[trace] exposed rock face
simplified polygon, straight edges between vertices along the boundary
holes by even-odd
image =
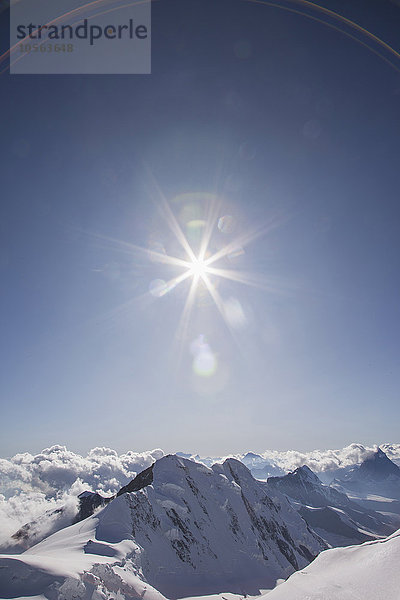
[[[3,549],[9,552],[15,553],[24,551],[43,540],[48,536],[57,531],[72,524],[83,520],[94,514],[97,509],[105,506],[117,496],[112,496],[106,497],[96,492],[85,491],[78,495],[78,510],[73,514],[64,507],[45,512],[44,514],[33,521],[27,523],[20,528],[16,533],[11,536],[10,543]],[[136,476],[130,483],[119,490],[117,497],[127,492],[137,491],[152,483],[152,471],[154,464]]]
[[[98,507],[104,506],[115,497],[105,497],[97,493],[85,491],[78,496],[79,500],[79,512],[77,516],[76,521],[80,521],[92,515]]]
[[[140,473],[128,484],[120,489],[116,496],[119,496],[128,492],[135,492],[140,490],[149,485],[153,482],[153,472],[154,464],[149,467]]]

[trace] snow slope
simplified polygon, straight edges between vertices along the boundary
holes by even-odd
[[[123,563],[128,555],[138,549],[132,540],[122,540],[118,543],[96,542],[95,537],[99,519],[95,517],[90,517],[84,521],[61,530],[20,555],[0,555],[0,589],[1,599],[38,596],[44,598],[68,600],[90,597],[89,593],[96,589],[103,594],[102,598],[111,598],[116,591],[125,589],[126,599],[143,597],[147,600],[163,600],[162,596],[139,578],[136,573],[127,571],[122,573],[118,573],[118,565]]]
[[[306,568],[294,574],[286,581],[261,598],[265,600],[400,600],[400,530],[383,540],[368,542],[361,545],[334,549],[323,552]]]

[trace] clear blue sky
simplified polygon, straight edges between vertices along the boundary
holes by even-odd
[[[163,0],[153,3],[152,36],[152,76],[0,76],[1,201],[1,420],[0,455],[37,450],[58,442],[80,452],[101,444],[120,450],[161,448],[214,454],[245,450],[338,447],[354,441],[366,442],[398,441],[400,410],[399,198],[400,182],[400,73],[359,42],[321,23],[284,10],[237,0]],[[198,297],[178,367],[174,338],[188,289],[188,281],[161,298],[144,297],[153,279],[168,279],[167,268],[150,262],[144,255],[124,253],[121,246],[101,242],[96,234],[145,247],[154,239],[173,249],[174,240],[154,205],[150,172],[178,216],[188,199],[175,199],[182,194],[207,193],[224,194],[223,211],[235,218],[236,231],[230,235],[214,231],[216,245],[279,214],[280,225],[248,245],[237,263],[242,269],[276,281],[277,293],[220,280],[218,289],[223,299],[235,298],[247,319],[234,340],[212,302]],[[400,6],[385,0],[327,3],[400,50]],[[207,379],[193,372],[190,342],[203,334],[218,360],[216,373]],[[4,45],[7,14],[0,15]]]

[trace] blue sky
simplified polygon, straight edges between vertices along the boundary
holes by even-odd
[[[234,0],[165,0],[152,4],[152,76],[0,76],[1,136],[1,348],[2,456],[61,443],[80,452],[101,444],[120,450],[160,447],[167,451],[189,451],[214,454],[246,450],[337,447],[356,441],[367,443],[398,441],[399,407],[399,188],[400,79],[398,71],[359,42],[367,39],[358,32],[355,40],[317,21],[270,6]],[[122,244],[104,242],[104,236],[146,248],[156,241],[172,253],[177,243],[157,209],[155,181],[185,229],[190,215],[202,218],[207,193],[224,199],[220,213],[234,216],[234,232],[225,234],[214,227],[213,250],[248,230],[275,219],[278,225],[253,241],[229,266],[274,282],[274,292],[221,280],[215,281],[222,299],[240,307],[245,321],[233,337],[207,294],[198,294],[186,338],[177,342],[176,331],[188,291],[189,280],[159,299],[147,294],[152,280],[176,274],[140,253],[126,252]],[[400,8],[393,2],[325,3],[399,49]],[[218,365],[211,378],[195,374],[190,346],[200,335],[209,345]],[[1,14],[2,31],[6,29],[6,13]]]

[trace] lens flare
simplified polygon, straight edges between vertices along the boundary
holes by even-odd
[[[216,373],[217,367],[217,359],[215,355],[203,334],[201,334],[198,338],[193,341],[190,346],[190,350],[194,357],[193,362],[193,370],[195,374],[201,377],[211,377]]]
[[[216,372],[217,366],[217,361],[215,355],[210,351],[200,351],[196,356],[193,362],[193,369],[196,375],[203,377],[211,377]]]

